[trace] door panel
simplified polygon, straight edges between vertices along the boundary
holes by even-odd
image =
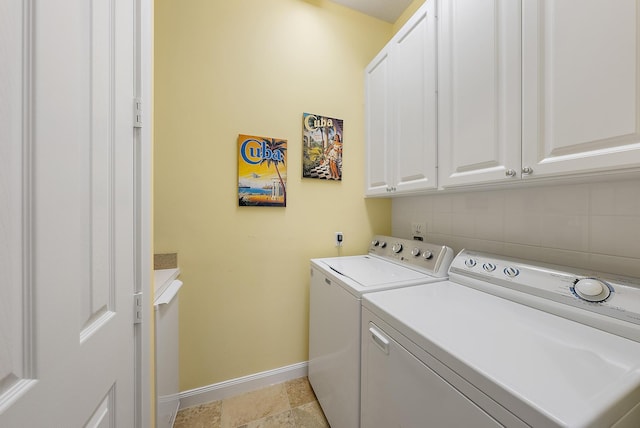
[[[8,52],[16,60],[0,64],[2,155],[0,163],[8,168],[0,173],[0,233],[8,237],[0,243],[1,267],[6,268],[12,280],[0,283],[2,302],[0,341],[0,426],[134,426],[134,351],[133,302],[134,280],[134,156],[132,106],[134,73],[133,65],[134,3],[122,0],[69,1],[63,9],[57,2],[9,0],[2,2],[0,52]],[[4,311],[5,302],[11,302],[11,310]]]
[[[438,55],[439,73],[438,92],[439,184],[445,187],[450,186],[496,181],[516,178],[516,174],[510,178],[505,175],[507,169],[520,170],[520,102],[520,2],[511,0],[441,0],[439,4]]]
[[[30,221],[31,207],[29,202],[30,188],[29,178],[32,167],[27,156],[31,148],[28,136],[29,117],[27,113],[29,88],[26,72],[29,68],[28,60],[23,61],[22,48],[25,41],[23,15],[24,4],[18,0],[0,4],[0,49],[3,59],[0,65],[0,269],[2,277],[0,284],[0,413],[11,403],[20,392],[32,384],[30,377],[33,371],[33,349],[32,345],[34,318],[31,309],[34,303],[29,275],[32,227]]]
[[[640,37],[640,2],[634,0],[624,1],[594,0],[525,0],[523,12],[523,41],[524,45],[523,68],[523,167],[530,167],[534,172],[528,176],[553,175],[635,165],[640,162],[640,69],[639,65]]]
[[[365,72],[366,114],[366,139],[367,143],[366,158],[366,185],[365,194],[370,195],[386,194],[390,186],[390,175],[388,157],[389,153],[390,135],[389,106],[390,100],[389,87],[390,83],[389,56],[388,51],[384,49],[372,62]]]
[[[368,322],[365,309],[362,326],[362,428],[384,428],[396,426],[410,428],[423,428],[427,420],[429,426],[440,427],[497,427],[502,426],[473,402],[398,343],[386,332],[372,322]]]
[[[394,138],[395,150],[394,181],[397,192],[406,191],[432,189],[437,188],[436,171],[437,156],[436,89],[436,38],[435,3],[430,1],[422,12],[412,17],[407,24],[408,28],[396,36],[392,47],[394,96],[392,103],[394,107]]]

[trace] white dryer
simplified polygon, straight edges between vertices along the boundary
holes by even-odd
[[[640,280],[613,275],[606,275],[463,250],[451,264],[448,281],[398,290],[391,290],[364,296],[362,304],[362,428],[397,426],[421,428],[426,426],[443,427],[640,427]]]
[[[451,248],[424,242],[376,235],[370,244],[368,255],[315,259],[311,260],[309,339],[309,380],[328,421],[333,428],[350,428],[359,427],[360,409],[360,351],[361,299],[363,294],[396,288],[400,288],[446,280],[448,268],[454,255]]]

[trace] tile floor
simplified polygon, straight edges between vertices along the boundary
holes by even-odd
[[[177,414],[174,428],[314,428],[330,428],[328,424],[306,377],[303,377],[233,397],[181,410]]]

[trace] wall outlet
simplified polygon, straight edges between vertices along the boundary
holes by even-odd
[[[411,234],[412,238],[416,238],[416,237],[424,239],[426,236],[427,227],[427,223],[425,222],[412,222],[411,225]]]
[[[343,233],[341,232],[335,232],[335,246],[337,247],[341,247],[343,243]]]

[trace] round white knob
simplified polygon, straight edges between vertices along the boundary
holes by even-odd
[[[385,241],[381,241],[379,245],[381,249],[382,248],[386,248],[387,244]]]
[[[431,251],[427,250],[422,254],[422,255],[425,260],[428,260],[432,258],[433,257],[433,253]]]
[[[602,293],[604,286],[600,281],[592,279],[583,279],[578,282],[575,286],[575,288],[585,295],[590,296],[596,296]]]
[[[402,244],[398,243],[397,243],[393,245],[392,250],[394,253],[398,253],[401,252],[403,248]]]
[[[585,300],[592,302],[600,302],[606,300],[610,294],[610,290],[608,286],[600,280],[593,278],[585,278],[576,282],[574,286],[574,290],[577,296]]]
[[[466,259],[465,262],[464,262],[467,267],[473,267],[475,266],[477,262],[473,259]]]
[[[414,256],[419,256],[421,252],[419,248],[416,247],[412,249],[411,254]]]
[[[371,243],[372,246],[377,246],[379,245],[379,241],[377,240],[373,240]]]

